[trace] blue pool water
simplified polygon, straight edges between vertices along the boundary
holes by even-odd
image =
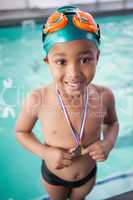
[[[31,153],[24,149],[17,142],[15,137],[14,128],[15,121],[19,111],[20,106],[28,91],[46,84],[50,82],[51,77],[46,65],[43,64],[43,56],[41,40],[41,31],[42,25],[37,25],[34,27],[25,27],[3,28],[0,29],[0,200],[34,200],[41,199],[46,193],[41,185],[40,176],[40,167],[41,161]],[[98,164],[97,184],[90,195],[90,200],[102,200],[120,193],[122,193],[133,189],[133,121],[133,61],[132,57],[133,47],[133,15],[127,16],[118,16],[106,17],[97,19],[101,26],[102,34],[101,56],[97,68],[97,73],[94,82],[112,88],[116,99],[116,104],[120,125],[120,130],[117,142],[107,161]],[[42,140],[41,132],[39,123],[37,123],[34,129],[34,131],[39,139]]]

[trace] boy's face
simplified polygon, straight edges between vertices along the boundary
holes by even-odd
[[[70,95],[79,94],[81,94],[89,83],[90,83],[93,78],[95,74],[96,65],[98,60],[99,54],[99,52],[93,43],[93,42],[85,40],[77,40],[73,41],[64,43],[58,43],[53,46],[50,50],[48,54],[47,63],[48,64],[54,80],[58,87],[60,89]]]

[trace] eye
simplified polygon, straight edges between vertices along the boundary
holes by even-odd
[[[66,60],[64,59],[58,59],[60,60],[55,60],[55,63],[58,65],[65,65],[66,64]]]
[[[87,64],[91,62],[92,60],[92,58],[90,57],[83,57],[81,58],[80,59],[80,63],[83,64]]]

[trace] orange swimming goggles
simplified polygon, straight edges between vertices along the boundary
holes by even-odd
[[[75,26],[76,27],[83,30],[87,31],[91,33],[95,33],[99,38],[100,40],[100,32],[99,25],[95,23],[94,19],[93,19],[92,15],[86,12],[80,11],[82,10],[77,10],[76,12],[72,13],[71,14],[75,14],[72,17],[72,22]],[[67,14],[69,14],[70,15],[70,12],[68,13],[55,12],[49,17],[44,27],[43,28],[43,33],[45,34],[54,32],[64,28],[69,22],[68,17],[67,19]]]

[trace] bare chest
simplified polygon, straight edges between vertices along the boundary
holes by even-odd
[[[39,115],[39,119],[41,123],[42,131],[46,143],[52,146],[55,146],[67,149],[74,147],[76,144],[76,142],[72,134],[72,131],[70,125],[67,121],[65,116],[62,110],[59,106],[50,106],[42,109]],[[81,139],[81,142],[83,146],[87,146],[98,139],[100,136],[101,126],[105,113],[104,109],[100,104],[96,106],[90,104],[87,111],[87,115],[86,117],[85,124],[83,132],[83,135]],[[80,134],[81,124],[82,110],[78,109],[78,110],[73,109],[73,110],[68,107],[68,111],[69,117],[70,120],[72,125],[77,132],[77,134]]]

